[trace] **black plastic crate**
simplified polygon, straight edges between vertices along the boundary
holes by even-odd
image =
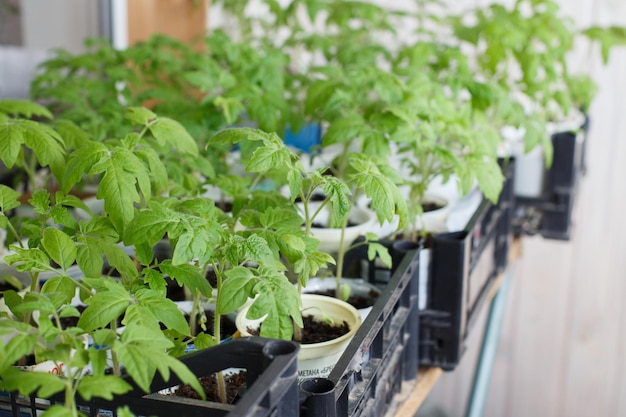
[[[82,411],[91,416],[115,416],[115,409],[126,404],[136,415],[169,417],[177,415],[211,417],[215,416],[242,417],[291,417],[297,415],[298,407],[297,353],[300,347],[295,343],[291,342],[254,337],[231,341],[212,348],[190,353],[180,358],[198,378],[231,368],[247,370],[247,389],[235,405],[230,405],[160,394],[159,391],[178,385],[180,381],[173,372],[170,379],[166,383],[158,373],[151,385],[151,394],[147,395],[137,387],[129,393],[115,397],[112,401],[97,399],[87,402],[77,398],[77,402]],[[53,397],[51,401],[21,397],[14,394],[0,395],[0,412],[8,412],[7,416],[34,417],[39,411],[44,410],[51,404],[63,402],[63,397]]]
[[[542,195],[535,198],[517,197],[515,207],[513,223],[515,235],[530,235],[539,234],[545,238],[564,240],[570,240],[573,224],[572,213],[580,178],[586,171],[585,154],[589,124],[588,116],[578,132],[571,131],[559,132],[552,135],[552,142],[554,150],[553,163],[546,173],[547,177]]]
[[[300,416],[353,417],[382,416],[394,402],[394,396],[400,393],[404,384],[415,382],[417,377],[418,339],[419,332],[418,297],[418,250],[411,250],[404,256],[367,317],[327,378],[313,378],[302,382],[300,394],[301,401]]]
[[[428,294],[426,308],[420,311],[420,344],[419,361],[420,365],[435,366],[448,370],[454,369],[459,362],[465,350],[465,342],[489,291],[494,283],[500,268],[498,258],[504,249],[497,238],[501,233],[503,209],[483,198],[481,203],[466,227],[463,231],[438,234],[433,237],[430,252]]]

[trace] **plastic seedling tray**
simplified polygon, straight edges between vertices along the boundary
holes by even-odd
[[[417,377],[418,337],[418,250],[412,250],[404,256],[367,317],[327,378],[315,378],[306,380],[301,383],[300,399],[301,403],[300,416],[325,416],[330,417],[382,415],[394,405],[395,395],[401,392],[403,385],[415,382]]]
[[[515,234],[520,235],[524,234],[529,235],[539,234],[546,238],[564,240],[570,240],[573,222],[572,213],[578,186],[579,179],[586,172],[585,157],[585,151],[589,121],[588,117],[579,132],[564,131],[553,134],[552,139],[554,154],[553,162],[547,173],[547,180],[542,194],[537,197],[517,197],[516,201],[513,221]]]
[[[180,358],[198,377],[212,374],[232,368],[247,370],[247,389],[236,404],[230,405],[160,394],[165,390],[181,383],[173,373],[169,381],[163,381],[158,374],[151,384],[151,394],[147,395],[136,386],[130,393],[114,397],[112,401],[98,399],[87,402],[76,398],[82,412],[90,416],[115,416],[114,410],[126,404],[135,415],[171,417],[177,415],[210,417],[217,416],[240,417],[288,417],[297,416],[298,408],[297,353],[300,347],[295,343],[291,342],[254,337],[235,340],[215,347],[199,351],[195,351]],[[14,394],[3,393],[0,397],[0,416],[4,412],[10,412],[6,416],[33,417],[51,404],[62,402],[63,398],[53,398],[49,401],[21,397]]]

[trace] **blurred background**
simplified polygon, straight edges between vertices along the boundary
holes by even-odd
[[[571,242],[545,240],[539,236],[522,238],[522,255],[511,267],[512,279],[484,415],[492,417],[509,416],[626,416],[626,219],[626,110],[620,100],[626,96],[626,48],[612,50],[609,66],[602,66],[598,53],[581,44],[571,56],[572,66],[589,71],[599,86],[599,93],[590,110],[591,124],[587,148],[587,173],[581,182],[573,216],[575,224]],[[50,55],[51,49],[62,48],[75,52],[81,51],[86,37],[107,36],[120,48],[160,31],[187,40],[206,31],[209,9],[203,0],[0,0],[0,97],[28,97],[28,86],[37,64]],[[477,324],[462,362],[454,372],[443,374],[418,412],[419,416],[464,416],[486,315],[485,308],[482,321]],[[578,26],[626,24],[626,2],[622,0],[559,0],[562,12],[574,19]],[[455,7],[469,7],[490,3],[485,1],[456,0]]]

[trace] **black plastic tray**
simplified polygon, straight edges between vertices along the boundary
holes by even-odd
[[[427,304],[426,308],[420,311],[420,344],[419,361],[420,365],[441,367],[445,370],[453,370],[459,362],[465,350],[465,341],[499,272],[504,266],[502,258],[503,251],[507,251],[506,241],[498,238],[503,232],[503,207],[492,204],[484,198],[464,231],[438,234],[433,237],[431,248]]]
[[[587,117],[579,132],[564,131],[553,134],[551,138],[554,150],[553,163],[546,173],[547,179],[542,195],[535,198],[517,197],[513,222],[515,235],[530,235],[539,234],[546,239],[570,240],[573,227],[572,212],[577,192],[580,177],[585,173],[587,168],[585,159],[587,138],[589,126],[589,118]]]
[[[382,416],[394,403],[394,396],[400,393],[405,383],[415,382],[417,377],[418,339],[419,321],[417,300],[418,296],[418,250],[411,250],[404,256],[367,317],[327,378],[313,378],[302,382],[300,394],[301,402],[300,415],[333,417]]]
[[[178,385],[180,381],[173,372],[168,382],[162,380],[158,374],[151,384],[151,394],[147,395],[137,387],[129,393],[115,397],[112,401],[98,399],[87,402],[77,398],[81,410],[90,416],[115,416],[115,409],[126,404],[135,415],[169,417],[179,415],[189,416],[268,417],[291,417],[297,415],[298,405],[297,354],[299,347],[296,343],[291,342],[254,337],[234,340],[215,347],[190,353],[180,358],[198,377],[211,374],[231,368],[243,369],[247,370],[247,390],[235,405],[228,405],[173,396],[158,394],[161,390]],[[46,401],[22,397],[12,394],[0,397],[0,408],[12,413],[7,416],[23,417],[36,416],[39,411],[47,408]],[[49,403],[62,402],[62,398],[54,399]]]

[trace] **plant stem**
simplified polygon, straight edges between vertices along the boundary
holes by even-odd
[[[73,379],[68,377],[66,381],[65,396],[65,406],[70,412],[73,417],[78,417],[78,414],[75,399],[75,395],[74,388],[72,383]]]
[[[189,319],[190,334],[193,338],[196,334],[195,329],[196,329],[199,300],[199,295],[197,290],[193,297],[193,304]]]
[[[220,402],[225,403],[227,402],[225,381],[223,373],[219,371],[216,376],[217,385]],[[214,338],[216,343],[219,344],[221,340],[221,332],[220,326],[221,318],[216,307],[214,314]],[[214,263],[213,266],[216,276],[216,280],[218,298],[221,293],[222,279],[222,271],[218,269]]]
[[[117,376],[121,376],[121,373],[120,364],[116,353],[115,350],[111,349],[111,357],[113,364],[114,375]],[[111,323],[111,328],[115,333],[116,331],[116,322],[114,319]]]
[[[341,227],[341,232],[340,236],[339,249],[337,257],[336,272],[336,298],[341,299],[341,280],[343,272],[343,266],[346,249],[344,248],[345,232],[347,225],[349,217],[349,212],[343,220]],[[350,202],[350,208],[354,207],[356,199],[358,194],[355,190],[352,194]]]

